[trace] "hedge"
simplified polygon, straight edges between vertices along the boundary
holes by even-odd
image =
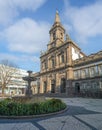
[[[66,104],[64,103],[59,99],[54,99],[46,100],[45,102],[33,103],[22,103],[14,101],[11,99],[6,99],[2,101],[0,101],[0,115],[7,116],[20,116],[35,115],[44,114],[56,112],[62,110],[66,108]]]

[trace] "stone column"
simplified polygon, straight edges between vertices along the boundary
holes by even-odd
[[[60,93],[60,77],[58,72],[56,75],[56,93]]]

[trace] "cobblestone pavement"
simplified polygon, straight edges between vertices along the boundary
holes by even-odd
[[[28,119],[0,119],[0,130],[102,130],[102,99],[95,99],[77,98],[62,98],[62,99],[68,106],[68,110],[64,113],[58,115],[47,117]]]

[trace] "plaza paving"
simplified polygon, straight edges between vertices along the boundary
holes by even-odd
[[[61,114],[48,117],[37,118],[29,119],[0,119],[0,130],[102,130],[102,99],[98,99],[74,98],[62,98],[62,99],[68,106],[68,110],[65,112]]]

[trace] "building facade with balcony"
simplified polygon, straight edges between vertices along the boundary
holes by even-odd
[[[47,46],[47,50],[46,52],[41,54],[40,58],[41,64],[41,70],[39,74],[40,80],[40,93],[65,93],[65,94],[70,96],[73,95],[77,95],[80,93],[87,93],[88,95],[88,92],[93,93],[91,94],[98,92],[102,92],[102,76],[101,78],[102,72],[102,53],[101,51],[95,54],[94,54],[87,56],[84,54],[76,43],[72,41],[69,35],[65,34],[65,30],[61,23],[60,18],[58,12],[56,12],[54,24],[52,26],[49,32],[50,36],[50,41]]]

